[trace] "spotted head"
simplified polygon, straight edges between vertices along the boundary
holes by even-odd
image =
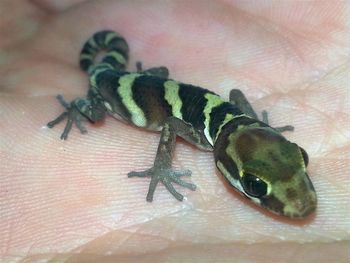
[[[308,164],[308,157],[306,152],[296,144],[289,141],[272,128],[260,122],[252,121],[252,119],[245,118],[241,121],[233,121],[227,124],[220,133],[214,145],[214,154],[217,167],[233,187],[250,199],[250,200],[271,212],[291,218],[305,218],[316,209],[317,201],[315,190],[306,172],[306,167]]]

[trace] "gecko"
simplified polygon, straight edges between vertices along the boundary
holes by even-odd
[[[167,68],[163,66],[143,69],[141,62],[136,62],[136,71],[126,71],[129,55],[129,47],[125,39],[119,34],[110,30],[103,30],[92,35],[84,45],[80,54],[80,68],[88,74],[89,86],[86,98],[77,98],[68,103],[60,94],[56,97],[66,110],[47,125],[50,129],[65,119],[67,120],[61,139],[66,140],[74,123],[82,134],[88,132],[81,122],[87,120],[93,123],[101,121],[108,115],[134,126],[148,130],[160,132],[160,139],[153,166],[143,171],[131,171],[127,177],[149,177],[150,181],[146,200],[152,202],[157,184],[162,183],[177,200],[182,201],[184,196],[174,188],[174,184],[193,190],[197,189],[195,184],[185,181],[182,177],[192,175],[190,170],[173,170],[172,161],[177,136],[200,149],[213,152],[216,167],[234,189],[257,205],[275,214],[294,219],[302,219],[313,213],[317,206],[317,198],[315,190],[306,170],[309,161],[307,152],[295,143],[288,141],[281,133],[293,130],[293,126],[273,127],[269,126],[268,115],[264,110],[261,121],[240,89],[231,89],[228,102],[212,91],[194,85],[182,83],[171,79]],[[104,52],[102,58],[97,62],[96,56]]]

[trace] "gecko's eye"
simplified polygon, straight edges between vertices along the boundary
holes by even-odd
[[[267,194],[267,185],[264,181],[257,177],[253,175],[249,174],[245,174],[242,179],[243,187],[244,189],[247,193],[248,194],[253,197],[261,197]]]
[[[304,159],[305,167],[308,165],[309,161],[308,155],[304,149],[300,147],[299,147],[301,151],[303,158]]]

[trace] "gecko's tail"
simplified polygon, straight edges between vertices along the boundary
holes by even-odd
[[[89,73],[93,72],[95,62],[95,58],[97,54],[101,51],[105,51],[106,53],[103,57],[101,63],[98,63],[99,66],[104,66],[118,70],[123,71],[125,70],[128,59],[129,48],[124,38],[117,33],[113,31],[106,30],[95,33],[84,45],[80,54],[80,65],[81,69]]]

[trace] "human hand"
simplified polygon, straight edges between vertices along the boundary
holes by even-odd
[[[0,242],[1,260],[8,261],[127,262],[272,262],[343,262],[338,258],[349,260],[350,207],[349,146],[348,138],[350,101],[349,96],[348,28],[347,3],[320,2],[316,3],[289,2],[277,3],[214,1],[34,1],[8,1],[0,2],[0,10],[7,10],[0,16],[1,48],[0,80],[1,144],[0,161]],[[157,188],[153,203],[145,202],[149,182],[145,179],[128,179],[126,174],[133,170],[141,170],[152,165],[160,135],[136,129],[110,118],[102,125],[87,126],[89,134],[82,136],[76,128],[67,141],[58,140],[64,124],[49,130],[44,125],[63,110],[54,97],[62,93],[66,99],[85,96],[88,86],[87,75],[78,68],[79,53],[83,44],[93,33],[103,29],[112,29],[123,35],[130,45],[131,60],[128,68],[134,70],[136,61],[141,60],[145,68],[163,65],[169,68],[171,78],[210,89],[226,98],[232,88],[241,88],[257,110],[268,110],[272,127],[291,123],[296,131],[285,136],[306,149],[310,158],[309,173],[318,194],[318,209],[316,215],[303,222],[293,223],[268,214],[252,205],[229,188],[215,167],[212,153],[204,152],[178,140],[174,162],[175,167],[193,170],[191,181],[198,185],[195,192],[179,189],[188,199],[179,203],[161,185]]]

